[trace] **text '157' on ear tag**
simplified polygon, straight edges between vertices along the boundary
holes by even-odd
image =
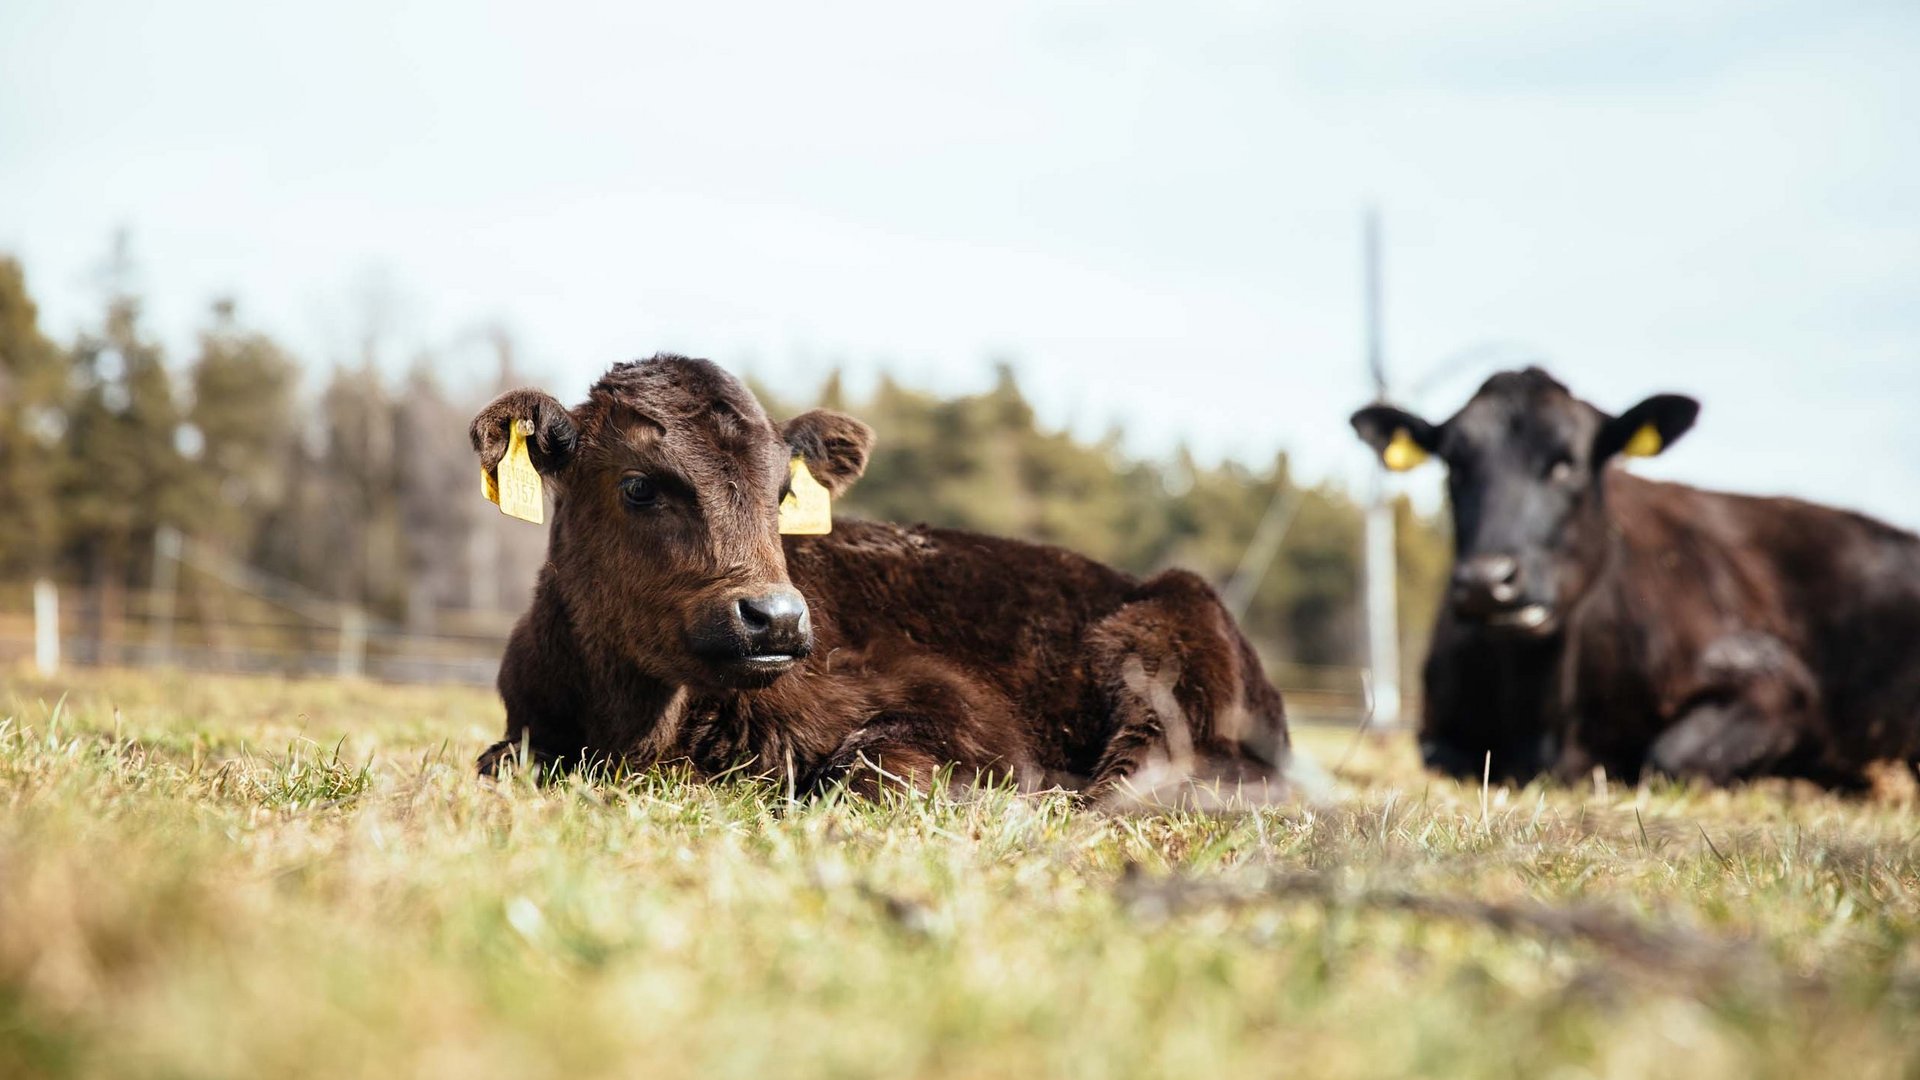
[[[1382,461],[1389,470],[1403,472],[1415,468],[1427,460],[1429,453],[1414,442],[1407,428],[1397,428],[1382,454]]]
[[[1663,447],[1663,441],[1658,430],[1653,423],[1649,422],[1641,426],[1628,441],[1622,449],[1623,454],[1630,457],[1650,457],[1659,454]]]
[[[544,505],[542,480],[531,462],[525,438],[531,428],[531,422],[521,420],[511,426],[507,451],[491,474],[483,469],[483,493],[507,515],[536,524],[544,524]]]
[[[779,510],[779,532],[784,535],[824,535],[831,532],[830,492],[812,476],[800,456],[791,459],[789,492],[782,500]]]

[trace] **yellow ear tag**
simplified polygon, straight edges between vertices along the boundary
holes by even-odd
[[[791,458],[789,492],[782,501],[779,510],[779,533],[785,535],[824,535],[831,532],[830,493],[812,475],[800,457]]]
[[[1653,422],[1648,422],[1638,429],[1621,450],[1624,455],[1632,457],[1649,457],[1657,455],[1663,448],[1663,441]]]
[[[1382,453],[1383,464],[1390,470],[1398,472],[1408,471],[1417,467],[1427,460],[1428,453],[1413,441],[1407,428],[1402,427],[1396,430],[1389,443]]]
[[[526,443],[526,436],[531,430],[531,422],[523,420],[515,422],[510,431],[508,449],[492,474],[483,469],[483,493],[507,515],[536,524],[544,524],[543,488],[541,478],[531,462]]]

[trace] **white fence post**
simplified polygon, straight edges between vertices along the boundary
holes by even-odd
[[[1371,727],[1378,731],[1395,731],[1403,723],[1396,594],[1396,560],[1394,511],[1383,474],[1376,473],[1374,495],[1365,516],[1365,588],[1372,704]]]
[[[349,678],[358,677],[363,673],[367,629],[365,616],[359,609],[349,607],[340,611],[337,672],[339,676]]]
[[[161,526],[156,531],[154,541],[154,557],[151,586],[151,614],[154,621],[148,639],[161,663],[171,663],[172,657],[179,562],[182,554],[182,533],[170,526]]]
[[[59,618],[57,589],[51,581],[43,578],[36,581],[33,588],[33,600],[35,631],[35,668],[42,677],[51,677],[57,673],[60,662]]]

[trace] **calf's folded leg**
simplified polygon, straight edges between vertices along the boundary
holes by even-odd
[[[1036,790],[1044,785],[1044,772],[1016,755],[1003,755],[957,744],[951,717],[890,713],[877,716],[847,736],[829,757],[814,769],[801,786],[815,791],[844,781],[857,794],[871,797],[884,790],[924,792],[931,789],[944,775],[957,789],[981,781],[1004,782],[1010,778],[1021,790]]]
[[[860,795],[871,797],[884,790],[928,791],[948,763],[927,723],[923,719],[881,716],[853,732],[809,776],[803,786],[810,790],[819,790],[841,782]]]
[[[945,771],[957,786],[983,779],[1012,779],[1023,791],[1045,787],[1045,775],[1033,760],[1027,737],[1028,718],[1019,715],[998,688],[934,657],[896,658],[887,675],[864,688],[869,715],[807,777],[803,786],[814,789],[844,780],[856,790],[869,795],[887,787],[926,790]]]
[[[1169,571],[1145,582],[1127,604],[1098,623],[1087,636],[1089,667],[1105,688],[1111,712],[1110,732],[1087,791],[1098,798],[1129,782],[1153,788],[1188,781],[1235,787],[1254,785],[1277,791],[1288,750],[1282,705],[1232,618],[1203,579],[1184,571]]]

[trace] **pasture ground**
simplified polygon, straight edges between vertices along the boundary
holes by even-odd
[[[300,1077],[1069,1076],[1913,1076],[1920,1067],[1920,828],[1908,789],[1850,801],[1780,784],[1728,794],[1673,787],[1492,791],[1425,778],[1402,743],[1357,748],[1345,733],[1300,733],[1343,784],[1326,802],[1227,815],[1114,816],[1075,810],[1062,798],[985,795],[792,804],[766,784],[694,785],[656,774],[623,783],[489,786],[470,778],[467,762],[498,728],[498,704],[485,692],[142,673],[79,673],[54,685],[6,671],[0,690],[0,1076]]]

